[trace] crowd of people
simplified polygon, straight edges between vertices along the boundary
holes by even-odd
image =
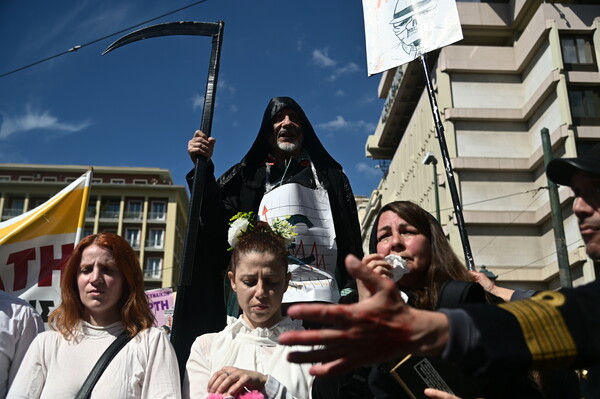
[[[397,201],[384,205],[375,219],[369,242],[369,254],[363,257],[357,212],[349,182],[338,163],[324,149],[302,109],[291,97],[275,97],[269,102],[255,142],[242,161],[215,180],[211,161],[216,141],[197,130],[188,144],[189,156],[209,159],[209,173],[201,213],[203,230],[209,228],[213,251],[207,256],[218,265],[209,269],[214,281],[224,279],[230,292],[226,322],[221,331],[200,333],[191,345],[184,375],[180,376],[177,357],[166,334],[156,327],[144,291],[142,271],[136,253],[122,237],[111,233],[92,234],[79,242],[61,270],[61,304],[50,314],[47,331],[30,305],[0,292],[0,397],[19,398],[261,398],[266,399],[405,398],[424,395],[430,398],[551,398],[552,393],[541,377],[547,369],[589,368],[591,378],[586,398],[600,397],[597,381],[600,362],[600,289],[598,281],[572,289],[538,292],[499,288],[480,273],[468,271],[452,249],[437,219],[411,201]],[[546,168],[550,180],[572,187],[575,197],[573,207],[590,259],[600,259],[600,144],[578,158],[554,159]],[[414,357],[431,366],[449,386],[434,386],[416,393],[395,378],[399,365]],[[303,253],[300,242],[323,245],[323,263]],[[313,220],[315,208],[333,222],[330,226]],[[213,308],[226,310],[218,297]],[[282,210],[270,214],[275,202]],[[187,317],[202,318],[201,312]]]

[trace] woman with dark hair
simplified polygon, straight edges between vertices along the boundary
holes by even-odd
[[[456,280],[475,282],[475,278],[470,274],[452,249],[445,235],[441,226],[433,216],[419,206],[409,201],[395,201],[384,206],[380,211],[374,223],[369,242],[369,254],[364,259],[371,269],[385,276],[392,278],[392,265],[384,259],[387,255],[394,254],[400,255],[406,262],[408,273],[401,278],[397,283],[398,288],[409,296],[408,302],[419,309],[434,310],[439,306],[440,296],[445,282]],[[362,299],[367,293],[359,284],[359,292]]]
[[[414,203],[407,201],[395,201],[384,206],[380,211],[374,223],[370,238],[369,247],[370,254],[364,257],[363,261],[369,268],[385,277],[397,280],[396,285],[400,291],[406,294],[406,302],[417,308],[427,310],[435,310],[441,307],[451,307],[470,302],[501,301],[500,299],[486,293],[462,263],[452,249],[438,221],[429,213]],[[544,397],[536,383],[527,375],[509,375],[496,379],[467,378],[448,365],[429,359],[451,386],[454,391],[469,397],[476,395],[488,398],[523,398],[532,399]],[[409,397],[389,372],[395,363],[377,365],[373,368],[369,377],[369,385],[376,399]],[[402,258],[403,262],[396,266],[403,268],[405,273],[397,279],[394,268],[389,260],[390,255]],[[427,390],[427,396],[434,398],[456,397],[437,390]],[[371,295],[358,280],[359,301]]]
[[[187,365],[183,388],[183,398],[205,398],[207,394],[238,395],[248,391],[258,391],[264,398],[309,398],[313,379],[308,370],[310,366],[287,363],[286,354],[294,349],[277,344],[280,333],[292,330],[303,330],[300,320],[294,320],[282,315],[281,306],[283,295],[287,288],[290,277],[287,258],[289,242],[284,241],[292,237],[289,230],[275,228],[280,224],[272,222],[273,229],[265,222],[257,222],[241,217],[234,221],[230,230],[230,243],[233,248],[228,276],[232,289],[236,293],[239,305],[243,312],[239,318],[228,317],[226,328],[218,333],[209,333],[198,337],[192,346]]]
[[[92,392],[92,397],[113,398],[180,398],[180,383],[175,353],[165,334],[153,326],[153,318],[143,287],[143,278],[138,258],[129,244],[121,237],[111,233],[102,233],[85,237],[76,247],[64,266],[61,279],[61,305],[50,314],[48,322],[52,330],[42,333],[32,342],[8,395],[11,398],[72,398],[76,396],[93,367],[107,348],[120,334],[125,333],[132,338],[114,357],[98,380]]]

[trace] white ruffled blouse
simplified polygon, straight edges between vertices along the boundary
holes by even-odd
[[[303,330],[300,320],[292,320],[288,316],[269,328],[251,328],[240,315],[240,318],[228,317],[225,329],[218,333],[210,333],[197,337],[192,347],[186,367],[186,372],[182,393],[184,398],[203,399],[207,396],[207,388],[209,380],[214,373],[226,366],[232,366],[237,368],[257,371],[269,377],[262,393],[269,399],[304,399],[309,398],[313,379],[308,370],[312,364],[290,364],[286,359],[288,352],[308,349],[308,347],[279,345],[277,341],[280,334],[286,331],[295,330]]]

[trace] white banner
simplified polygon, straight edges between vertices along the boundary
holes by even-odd
[[[459,17],[455,0],[363,0],[363,4],[368,71],[368,76],[393,68],[411,61],[421,55],[431,51],[453,43],[463,38]]]
[[[48,315],[60,302],[60,271],[63,263],[73,251],[75,243],[79,241],[84,223],[92,172],[89,171],[53,197],[43,204],[24,214],[0,223],[0,289],[14,294],[31,303],[46,322]]]

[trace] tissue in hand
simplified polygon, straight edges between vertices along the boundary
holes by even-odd
[[[406,260],[404,260],[401,256],[393,254],[389,254],[384,258],[389,264],[393,266],[391,270],[393,277],[393,281],[396,282],[400,280],[405,274],[409,272]]]

